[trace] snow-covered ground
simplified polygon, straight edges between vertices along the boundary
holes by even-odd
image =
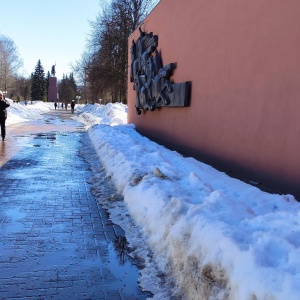
[[[18,103],[14,103],[12,100],[8,99],[6,100],[10,103],[10,107],[7,109],[8,113],[8,117],[6,121],[6,126],[13,124],[28,121],[34,119],[38,119],[42,117],[42,115],[41,114],[46,112],[53,108],[53,104],[49,103],[45,103],[41,101],[35,101],[31,104],[30,100],[26,106],[24,102]]]
[[[135,255],[144,255],[150,246],[155,258],[155,263],[150,259],[145,261],[146,268],[141,272],[141,286],[155,294],[154,299],[167,299],[183,291],[181,299],[225,299],[244,300],[265,299],[296,300],[300,299],[300,205],[292,195],[279,195],[266,193],[253,186],[232,178],[217,170],[192,158],[186,158],[155,143],[137,133],[134,126],[127,123],[127,107],[119,103],[103,106],[97,105],[77,106],[75,118],[86,124],[89,136],[98,156],[115,185],[118,192],[123,195],[124,203],[112,203],[110,208],[113,221],[121,225],[126,232],[127,239],[135,251]],[[9,116],[7,124],[11,124],[15,118],[29,119],[49,110],[49,105],[40,103],[30,106],[12,104],[8,111]],[[167,295],[158,283],[159,274],[164,274],[166,284],[172,284],[172,294]],[[124,205],[128,210],[136,226],[128,223],[123,212]]]

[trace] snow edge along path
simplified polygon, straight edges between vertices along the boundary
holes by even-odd
[[[89,128],[88,133],[99,158],[114,182],[118,192],[122,193],[129,210],[136,223],[142,228],[154,253],[156,253],[160,269],[172,275],[189,299],[199,299],[200,295],[205,299],[298,299],[300,276],[297,272],[300,268],[300,263],[295,263],[300,255],[294,236],[288,235],[292,222],[296,232],[300,233],[299,216],[299,203],[290,195],[272,195],[261,191],[255,187],[246,184],[191,158],[186,158],[155,143],[137,133],[132,124],[115,126],[99,124]],[[156,166],[166,177],[160,177],[153,171]],[[273,257],[265,257],[275,253]]]

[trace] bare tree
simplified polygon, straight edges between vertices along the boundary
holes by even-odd
[[[30,99],[31,83],[31,79],[30,77],[26,78],[23,76],[18,76],[14,78],[14,83],[13,87],[9,89],[9,98],[14,99],[26,100]]]
[[[102,6],[102,10],[95,21],[91,22],[92,32],[89,41],[88,48],[90,49],[88,57],[88,65],[84,56],[82,63],[77,63],[77,70],[73,69],[78,78],[77,72],[84,74],[84,87],[88,89],[91,98],[93,102],[100,98],[105,99],[104,103],[108,101],[115,102],[120,102],[127,103],[127,79],[128,57],[128,49],[127,42],[130,35],[138,26],[146,16],[149,11],[159,0],[113,0],[108,4]]]
[[[59,83],[58,86],[58,90],[60,98],[60,101],[65,102],[69,102],[76,97],[77,93],[77,86],[75,82],[75,80],[73,76],[73,73],[71,73],[68,75],[63,74],[63,78],[62,79]]]
[[[76,82],[78,83],[77,89],[78,94],[80,95],[83,101],[87,103],[91,98],[92,102],[93,102],[90,91],[90,85],[88,79],[90,66],[91,58],[91,54],[87,52],[85,52],[81,55],[81,59],[77,61],[76,62],[72,67],[74,73],[76,78]]]
[[[21,59],[16,46],[13,40],[6,36],[0,34],[0,89],[5,90],[12,88],[13,83],[19,69],[23,63]]]

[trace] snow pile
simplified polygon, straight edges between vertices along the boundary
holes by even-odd
[[[108,124],[112,126],[122,124],[127,124],[127,106],[121,103],[109,103],[104,106],[97,104],[92,105],[88,104],[84,106],[81,105],[76,108],[76,112],[80,113],[78,120],[86,124],[97,124],[101,123],[104,124]]]
[[[178,288],[189,299],[299,299],[300,283],[300,204],[290,195],[274,195],[263,192],[252,186],[230,177],[192,158],[186,158],[155,143],[137,133],[132,125],[111,126],[101,124],[89,128],[90,138],[109,176],[113,179],[118,191],[124,195],[124,199],[132,216],[143,232],[155,254],[160,270],[174,277]],[[147,279],[141,278],[141,285],[147,285]]]
[[[29,100],[27,106],[22,103],[14,103],[12,100],[8,99],[6,100],[10,103],[10,107],[7,108],[7,111],[8,117],[6,121],[6,125],[7,125],[28,121],[34,119],[38,119],[42,117],[41,114],[48,112],[52,107],[54,105],[51,103],[45,103],[41,101],[33,101],[32,104]]]

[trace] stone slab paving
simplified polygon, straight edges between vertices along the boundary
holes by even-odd
[[[122,300],[145,299],[152,294],[140,291],[137,283],[138,269],[128,260],[121,262],[113,243],[123,230],[112,223],[107,216],[106,211],[101,208],[90,191],[88,180],[91,175],[88,166],[78,154],[80,139],[84,133],[79,124],[69,119],[67,113],[56,112],[51,115],[47,115],[44,120],[8,128],[7,140],[1,144],[0,163],[0,299],[93,299]]]

